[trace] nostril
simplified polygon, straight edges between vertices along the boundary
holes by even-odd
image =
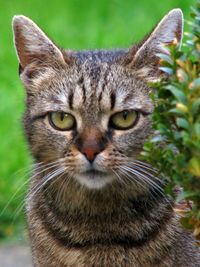
[[[92,163],[97,155],[98,155],[99,152],[93,149],[89,148],[86,149],[82,152],[83,154],[88,160],[89,161]]]

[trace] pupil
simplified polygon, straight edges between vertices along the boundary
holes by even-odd
[[[123,113],[123,119],[126,120],[128,115],[128,113],[129,112],[125,111]]]
[[[65,116],[64,113],[61,113],[60,116],[61,121],[63,121]]]

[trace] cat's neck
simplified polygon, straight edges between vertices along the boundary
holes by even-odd
[[[40,191],[37,196],[34,196],[33,201],[29,201],[28,209],[31,210],[30,217],[35,218],[41,222],[52,236],[65,246],[80,247],[87,245],[92,247],[95,243],[102,244],[106,242],[118,245],[127,245],[136,246],[144,244],[158,234],[161,225],[174,218],[173,217],[172,207],[168,199],[161,194],[155,193],[150,189],[143,194],[135,194],[134,187],[123,187],[119,184],[113,185],[102,190],[90,191],[78,186],[70,182],[61,202],[57,196],[58,192],[55,187],[47,187]]]
[[[118,182],[108,185],[101,189],[92,190],[82,186],[74,180],[72,178],[69,183],[65,186],[59,181],[45,186],[39,190],[33,200],[37,202],[44,201],[44,205],[48,206],[50,209],[58,211],[63,214],[68,213],[73,213],[74,211],[88,215],[110,214],[116,212],[122,213],[124,209],[129,208],[130,202],[132,207],[132,208],[139,209],[144,206],[150,210],[157,203],[161,201],[168,201],[164,194],[163,189],[163,185],[158,181],[157,187],[152,188],[150,187],[137,187],[134,183],[126,184],[122,184]],[[34,188],[36,185],[42,178],[38,176],[38,179],[34,179],[31,187]]]

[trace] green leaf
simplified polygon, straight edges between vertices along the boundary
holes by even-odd
[[[179,115],[179,116],[184,114],[185,113],[180,110],[176,108],[173,108],[169,110],[169,112],[175,115]]]
[[[186,224],[190,223],[190,228],[197,229],[196,225],[200,225],[200,0],[198,0],[196,7],[193,11],[194,20],[190,23],[191,27],[190,33],[187,35],[188,41],[184,44],[185,48],[182,53],[175,43],[169,47],[170,55],[157,54],[161,59],[162,67],[160,68],[163,72],[168,74],[168,78],[156,83],[154,93],[152,99],[155,104],[155,108],[152,117],[154,129],[159,130],[160,135],[155,137],[149,141],[148,152],[145,156],[145,160],[150,162],[153,166],[157,168],[161,179],[168,177],[169,183],[167,187],[169,193],[173,196],[173,186],[179,184],[183,189],[183,193],[179,198],[193,201],[192,209],[186,220]]]
[[[192,105],[192,115],[194,116],[200,113],[200,98],[197,99],[197,101],[196,99]]]
[[[200,160],[195,157],[193,157],[189,162],[188,167],[188,171],[192,174],[198,177],[200,177]]]
[[[177,118],[176,120],[176,124],[180,127],[187,130],[190,130],[190,125],[186,119],[182,118]]]
[[[195,127],[195,132],[196,134],[199,138],[199,143],[200,141],[200,122],[198,123],[196,123],[194,129]]]
[[[155,143],[159,142],[163,142],[166,138],[165,137],[161,135],[158,135],[154,137],[151,139],[151,142]]]
[[[168,67],[159,67],[159,69],[165,73],[169,74],[167,75],[172,75],[173,73],[173,69]]]
[[[187,40],[186,42],[188,46],[194,46],[194,42],[191,40]]]
[[[187,198],[190,198],[196,195],[195,194],[194,192],[188,192],[184,191],[179,194],[181,195],[178,195],[177,200],[177,202],[179,202]]]
[[[183,68],[178,68],[176,72],[176,73],[178,80],[180,83],[184,83],[188,82],[189,77],[188,76],[188,75],[185,70],[181,69]]]
[[[170,91],[176,98],[177,100],[185,104],[186,104],[187,100],[186,96],[184,94],[181,90],[176,87],[172,85],[168,85],[167,87],[166,85],[166,89]]]
[[[165,54],[159,53],[155,54],[161,59],[165,61],[166,62],[168,62],[171,66],[173,63],[173,62],[170,56]]]
[[[191,85],[191,88],[196,88],[200,87],[200,78],[198,78],[194,80]]]

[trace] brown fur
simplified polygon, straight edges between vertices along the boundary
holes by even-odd
[[[24,118],[25,130],[32,154],[36,162],[33,172],[29,193],[27,197],[27,214],[34,267],[196,267],[200,266],[200,253],[191,234],[180,226],[179,219],[173,210],[173,202],[164,195],[163,184],[156,176],[152,166],[137,160],[147,136],[153,132],[149,115],[154,110],[149,95],[151,88],[146,83],[160,78],[157,53],[167,53],[162,45],[171,43],[176,37],[180,43],[182,36],[182,15],[180,10],[172,10],[144,41],[128,50],[65,51],[60,49],[30,20],[23,16],[15,16],[13,24],[15,36],[15,43],[20,65],[20,76],[27,92],[27,106]],[[54,110],[72,114],[76,120],[76,128],[68,131],[58,131],[49,123],[48,114]],[[112,115],[123,110],[137,110],[137,120],[131,128],[123,131],[113,128],[109,121]]]

